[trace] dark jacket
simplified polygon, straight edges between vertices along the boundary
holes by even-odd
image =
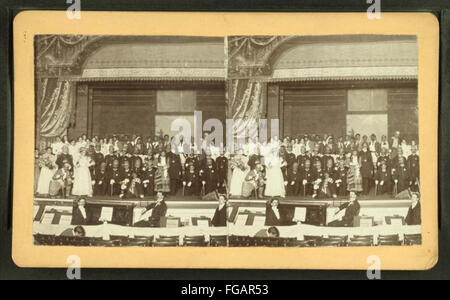
[[[280,218],[277,218],[269,202],[266,206],[266,210],[265,217],[266,217],[265,221],[265,225],[268,226],[284,226],[296,224],[293,221],[288,219],[287,216],[286,212],[282,205],[278,205],[278,207]]]
[[[361,151],[359,155],[360,155],[361,169],[361,176],[364,178],[369,178],[373,177],[373,167],[372,156],[370,152],[370,151],[365,152]]]
[[[213,226],[218,227],[222,226],[227,226],[227,206],[225,205],[221,208],[223,209],[216,208],[212,222],[211,222]]]
[[[352,226],[353,226],[354,217],[358,216],[360,211],[360,205],[358,201],[356,200],[351,204],[348,202],[346,203],[347,205],[345,214],[342,219],[343,224],[342,225],[351,227]]]
[[[86,218],[84,218],[79,208],[78,207],[74,207],[72,212],[72,216],[71,225],[88,225],[89,221],[89,218],[88,213],[86,208],[85,207],[86,214]]]
[[[421,208],[420,201],[414,208],[410,207],[406,216],[405,221],[407,225],[420,225],[421,223]]]
[[[164,200],[163,199],[158,206],[156,202],[151,204],[146,208],[147,210],[152,209],[153,209],[150,219],[151,226],[155,227],[159,227],[160,225],[160,219],[166,215],[167,210],[167,206]]]
[[[62,153],[57,156],[56,163],[57,164],[59,168],[63,168],[64,163],[65,159],[73,168],[73,160],[72,155],[68,154],[67,154]]]

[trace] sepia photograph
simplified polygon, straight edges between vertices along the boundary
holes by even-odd
[[[35,125],[33,239],[36,246],[145,247],[340,247],[410,246],[422,244],[422,236],[418,93],[418,38],[414,35],[345,34],[337,35],[153,36],[109,35],[49,35],[34,35]]]

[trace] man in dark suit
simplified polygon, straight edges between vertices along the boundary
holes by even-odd
[[[311,157],[309,155],[305,153],[305,147],[301,147],[300,152],[300,153],[297,158],[297,161],[299,165],[301,171],[305,166],[305,162]]]
[[[86,201],[84,198],[80,198],[76,203],[73,208],[72,212],[72,216],[71,225],[89,225],[89,218],[88,214],[86,210]]]
[[[339,211],[346,210],[344,216],[339,220],[335,220],[329,223],[328,226],[335,227],[352,227],[354,218],[359,215],[360,209],[360,205],[356,198],[356,194],[352,191],[350,194],[350,201],[343,204],[339,207]]]
[[[220,194],[219,197],[219,204],[215,211],[211,224],[215,227],[222,227],[227,226],[227,218],[228,220],[227,211],[227,201],[224,195]]]
[[[156,168],[154,167],[154,163],[151,159],[146,162],[146,167],[144,172],[143,170],[142,179],[141,177],[144,190],[144,195],[149,196],[154,196],[155,182],[155,178]]]
[[[200,179],[199,171],[195,169],[194,163],[191,161],[186,169],[184,174],[183,183],[184,195],[194,195],[198,196],[199,195],[199,191]]]
[[[71,166],[72,170],[73,168],[73,159],[72,155],[69,154],[69,150],[67,145],[63,145],[65,146],[62,146],[62,153],[61,153],[57,156],[56,163],[58,166],[58,168],[63,168],[64,164],[64,162],[68,162]]]
[[[376,166],[378,171],[380,170],[383,163],[385,163],[388,170],[390,171],[390,167],[391,161],[389,157],[388,151],[386,148],[382,148],[381,150],[381,154],[380,155],[377,159],[377,161]]]
[[[301,183],[302,185],[302,177],[300,172],[299,171],[299,166],[297,161],[295,161],[292,166],[288,167],[287,174],[287,180],[288,182],[286,188],[286,192],[287,196],[296,196],[299,194]]]
[[[205,194],[206,195],[217,190],[218,186],[218,175],[214,164],[213,163],[213,159],[209,156],[207,156],[206,161],[206,166],[202,169],[201,173],[202,185],[204,186],[204,190]]]
[[[411,205],[406,216],[405,221],[407,225],[420,225],[421,223],[421,207],[418,195],[417,193],[413,193],[411,196]]]
[[[112,167],[108,172],[107,176],[107,180],[109,185],[109,192],[113,195],[119,195],[121,190],[121,170],[119,167],[119,160],[115,159]]]
[[[330,159],[333,163],[333,168],[334,166],[334,160],[332,156],[330,155],[332,154],[331,151],[332,151],[330,147],[325,147],[324,154],[322,157],[321,162],[323,168],[327,168],[328,162]]]
[[[169,152],[168,157],[170,161],[169,165],[169,169],[170,187],[170,192],[172,195],[176,195],[178,191],[180,185],[182,172],[182,167],[181,162],[180,155],[173,152]]]
[[[108,183],[107,180],[108,175],[106,169],[106,162],[101,162],[98,169],[95,173],[93,191],[94,195],[99,195],[103,196],[107,194]]]
[[[101,152],[101,145],[96,143],[95,148],[93,155],[93,159],[96,167],[100,165],[104,160],[104,156]]]
[[[293,148],[291,144],[288,144],[286,148],[285,157],[286,162],[287,164],[287,168],[288,168],[293,165],[294,161],[296,160],[296,156],[295,155],[292,151],[293,151]]]
[[[403,191],[408,189],[410,180],[409,177],[410,174],[408,169],[406,165],[406,161],[403,156],[399,156],[399,161],[395,169],[392,169],[392,177],[394,181],[394,190],[395,195],[402,192]]]
[[[297,224],[291,220],[293,219],[289,219],[285,210],[280,204],[279,206],[279,200],[276,198],[272,198],[266,205],[265,222],[265,226],[283,226],[292,225]]]
[[[362,146],[362,150],[359,155],[360,156],[361,166],[361,172],[363,189],[363,193],[364,195],[368,195],[370,190],[372,178],[373,178],[373,167],[372,156],[369,150],[368,149],[368,144],[363,142]]]
[[[200,170],[200,163],[198,158],[192,151],[187,157],[185,161],[185,169],[187,169],[188,168],[190,163],[192,163],[193,164],[195,169],[198,170]]]
[[[409,173],[410,187],[412,191],[417,192],[419,191],[420,174],[419,163],[419,157],[417,154],[417,147],[415,146],[411,146],[411,150],[412,154],[408,157],[407,166]]]
[[[311,163],[309,159],[308,158],[305,162],[305,167],[301,170],[302,186],[301,188],[303,195],[311,195],[313,194],[313,190],[314,172],[310,165]]]
[[[218,189],[220,193],[226,193],[226,188],[228,172],[228,160],[224,155],[222,150],[220,154],[216,159],[216,163],[218,178],[218,185],[219,183]]]
[[[339,165],[333,176],[334,184],[335,182],[336,192],[338,196],[346,196],[347,194],[347,175],[348,171],[343,160],[339,160],[338,165]]]
[[[115,159],[118,159],[118,156],[114,154],[114,146],[112,145],[110,145],[108,151],[109,151],[107,155],[104,158],[105,161],[107,165],[107,171],[111,170],[113,166],[113,163]]]
[[[377,194],[381,195],[384,194],[392,194],[392,179],[390,170],[388,169],[385,161],[383,161],[378,172],[377,172],[375,180],[375,184],[377,189]]]
[[[136,227],[160,227],[160,221],[162,217],[165,217],[167,210],[167,206],[164,200],[164,196],[162,192],[158,192],[156,196],[156,201],[155,203],[151,203],[150,205],[146,207],[146,211],[143,214],[149,211],[150,210],[152,210],[151,214],[150,218],[149,216],[146,220],[144,220],[139,221],[133,225]]]
[[[124,160],[123,164],[123,168],[120,172],[120,177],[121,191],[120,196],[121,198],[125,196],[126,191],[131,183],[131,182],[133,178],[132,173],[133,175],[133,171],[131,170],[130,163],[128,160]]]

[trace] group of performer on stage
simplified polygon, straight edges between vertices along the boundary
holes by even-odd
[[[205,152],[196,155],[194,151],[185,155],[183,149],[184,143],[179,144],[181,148],[175,150],[168,135],[163,135],[147,139],[146,143],[142,143],[142,137],[134,137],[130,139],[126,136],[120,138],[115,136],[107,141],[96,137],[90,140],[84,134],[76,143],[72,142],[68,143],[59,139],[41,155],[36,153],[35,173],[37,177],[35,190],[38,195],[61,196],[65,197],[74,196],[118,196],[122,198],[143,198],[147,196],[153,196],[158,192],[175,195],[177,194],[199,196],[214,192],[226,193],[227,188],[228,158],[217,151]]]
[[[347,136],[345,140],[341,136],[336,142],[332,136],[305,135],[294,139],[286,137],[281,141],[275,138],[268,143],[247,142],[241,150],[229,160],[232,171],[230,190],[231,197],[249,197],[253,195],[259,198],[268,197],[284,197],[289,196],[321,198],[334,198],[348,195],[349,192],[355,192],[359,195],[377,194],[396,195],[404,190],[419,191],[419,159],[417,145],[414,140],[408,144],[397,131],[389,143],[384,135],[379,142],[374,134],[360,138],[359,134]]]
[[[237,198],[254,198],[295,196],[299,197],[334,198],[347,195],[350,191],[365,195],[369,193],[395,195],[405,190],[419,191],[419,159],[416,141],[407,142],[398,132],[389,140],[384,135],[379,142],[375,135],[361,137],[357,134],[336,139],[332,136],[306,135],[280,140],[276,137],[267,142],[260,142],[255,138],[249,138],[241,145],[235,145],[233,153],[226,152],[223,145],[217,146],[212,142],[205,145],[206,139],[202,140],[203,150],[197,154],[193,143],[181,140],[175,150],[170,136],[161,134],[144,140],[139,136],[113,136],[108,139],[94,137],[90,140],[85,134],[76,141],[70,141],[65,137],[57,140],[41,154],[36,149],[35,180],[35,194],[56,197],[83,196],[118,196],[122,198],[143,198],[161,192],[174,195],[184,195],[203,196],[216,191]],[[187,155],[186,148],[191,149]]]

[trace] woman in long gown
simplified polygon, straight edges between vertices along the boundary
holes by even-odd
[[[54,174],[57,170],[56,160],[56,156],[52,154],[52,147],[47,147],[45,153],[40,157],[39,161],[39,165],[41,169],[40,172],[37,187],[36,193],[42,195],[48,195],[49,193],[50,183],[52,179]]]
[[[93,192],[92,185],[92,181],[90,172],[89,167],[94,166],[95,162],[86,154],[86,150],[83,146],[80,150],[80,154],[74,164],[74,181],[73,185],[72,194],[78,196],[86,196],[91,197]]]
[[[350,158],[349,165],[349,167],[347,175],[347,190],[350,192],[354,192],[358,193],[362,191],[363,190],[362,185],[361,164],[359,157],[358,159],[358,154],[356,150],[354,150]]]
[[[242,197],[242,189],[245,178],[247,173],[249,169],[248,164],[248,160],[246,156],[242,154],[242,150],[240,150],[237,155],[232,158],[230,162],[230,166],[232,170],[232,174],[230,186],[230,195],[233,197]]]
[[[169,193],[170,191],[170,178],[168,172],[170,165],[170,159],[166,157],[166,152],[162,151],[157,159],[157,168],[155,174],[155,192]]]
[[[266,158],[266,181],[265,196],[272,197],[285,197],[285,190],[284,179],[282,169],[286,162],[278,155],[278,151],[275,151],[272,155]]]
[[[257,187],[258,174],[256,168],[256,162],[257,158],[253,155],[249,160],[248,165],[250,166],[250,170],[248,171],[242,186],[242,196],[246,198],[250,197]]]

